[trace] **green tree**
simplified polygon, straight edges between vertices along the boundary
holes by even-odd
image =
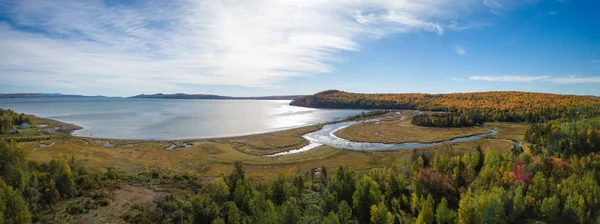
[[[332,211],[330,211],[330,212],[322,221],[323,224],[339,224],[341,223],[338,216]]]
[[[233,200],[239,207],[242,211],[249,211],[250,202],[251,202],[253,195],[253,189],[251,184],[250,181],[245,178],[238,180],[236,183],[235,191],[233,193]]]
[[[218,178],[216,179],[208,182],[202,185],[202,187],[200,191],[204,194],[209,195],[211,198],[213,200],[219,204],[222,204],[226,202],[229,196],[230,190],[226,183],[224,182],[222,178]]]
[[[194,199],[193,203],[194,217],[194,223],[207,223],[211,222],[219,217],[221,212],[219,205],[212,200],[208,196],[204,195],[200,195]]]
[[[566,214],[571,215],[572,219],[580,223],[585,223],[585,222],[588,218],[590,214],[586,207],[585,200],[581,195],[576,192],[571,194],[566,198],[563,211]]]
[[[478,221],[481,223],[503,223],[505,220],[504,200],[505,194],[504,188],[500,187],[494,187],[490,190],[486,191],[482,194],[477,197],[477,201],[478,200],[476,209],[478,212]]]
[[[218,217],[220,218],[215,219],[210,223],[212,224],[225,224],[225,222],[222,218]]]
[[[463,194],[459,202],[458,217],[458,223],[504,223],[506,218],[506,214],[504,209],[506,202],[505,203],[506,193],[502,187],[493,187],[492,189],[486,190],[476,195],[469,189],[465,194]]]
[[[370,211],[371,215],[370,222],[374,224],[389,224],[393,223],[393,216],[390,211],[389,213],[387,206],[383,203],[378,204],[380,205],[372,205]]]
[[[421,199],[417,194],[416,192],[412,192],[411,194],[410,201],[411,210],[413,213],[414,214],[418,214],[420,211],[422,207],[421,203]]]
[[[226,178],[226,184],[229,186],[230,190],[230,197],[233,197],[235,191],[237,186],[237,181],[245,179],[245,171],[244,169],[241,161],[236,161],[234,165],[234,169],[230,175]]]
[[[428,195],[427,199],[422,203],[422,207],[416,221],[417,224],[430,224],[434,222],[434,220],[435,216],[433,206],[434,208],[434,201],[431,195]]]
[[[352,219],[352,211],[350,207],[346,201],[344,200],[339,203],[337,213],[339,220],[341,224],[349,224],[351,219]]]
[[[330,191],[336,193],[338,201],[342,201],[344,200],[347,202],[352,202],[353,194],[355,191],[356,182],[355,177],[355,173],[351,170],[340,165],[336,170],[334,176],[332,180],[329,184]]]
[[[289,185],[286,181],[284,175],[281,173],[279,173],[275,181],[269,186],[269,190],[270,198],[276,205],[281,205],[286,199],[286,195],[288,191]]]
[[[457,216],[456,212],[448,207],[448,202],[446,198],[444,197],[438,205],[438,206],[436,210],[436,220],[438,224],[455,223]]]
[[[360,222],[364,223],[369,221],[370,217],[370,206],[379,203],[380,194],[379,185],[373,180],[369,176],[364,175],[356,184],[356,189],[353,195],[353,207],[357,215]]]
[[[230,204],[228,213],[227,218],[227,224],[238,224],[241,222],[241,218],[239,210],[234,202],[231,202]]]
[[[75,195],[76,187],[73,175],[70,167],[68,163],[63,159],[59,159],[57,160],[52,160],[49,165],[50,172],[52,177],[55,181],[56,187],[58,191],[61,195],[65,197],[69,197]]]
[[[32,223],[32,216],[28,208],[27,203],[21,195],[10,186],[6,185],[6,184],[0,177],[0,223],[14,224],[27,223]]]
[[[2,177],[7,185],[11,186],[15,189],[21,191],[25,188],[28,179],[27,174],[26,152],[18,147],[14,140],[6,141],[2,139],[0,142],[0,177]]]
[[[520,184],[515,190],[513,199],[512,204],[511,214],[510,215],[512,221],[517,220],[517,218],[521,216],[521,215],[525,209],[525,199],[524,195],[523,188]]]
[[[560,212],[560,201],[556,195],[551,196],[553,197],[544,198],[541,204],[540,210],[543,217],[544,217],[549,221],[556,221]]]
[[[536,172],[536,173],[532,179],[531,183],[528,188],[527,192],[527,196],[529,196],[534,199],[534,200],[533,204],[528,205],[534,208],[537,213],[539,211],[539,207],[543,199],[547,197],[548,195],[548,184],[547,180],[544,175],[543,172]]]
[[[256,193],[252,199],[250,206],[251,214],[253,218],[255,223],[275,224],[279,222],[279,217],[275,205],[271,201],[266,199],[263,193]]]
[[[283,204],[280,211],[281,219],[282,223],[298,223],[301,217],[301,213],[302,209],[299,202],[296,198],[292,197]]]

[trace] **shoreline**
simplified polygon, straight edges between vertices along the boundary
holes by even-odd
[[[42,117],[34,115],[28,114],[43,123],[53,123],[60,128],[55,131],[49,131],[44,128],[44,131],[47,131],[51,133],[57,133],[61,134],[65,136],[77,138],[85,140],[94,140],[115,141],[138,142],[142,143],[145,142],[185,142],[206,141],[225,140],[230,139],[241,138],[254,137],[262,135],[269,135],[291,130],[302,129],[308,127],[315,127],[320,128],[328,124],[333,124],[347,121],[347,118],[342,119],[328,122],[313,124],[304,125],[285,128],[278,130],[248,134],[235,135],[218,137],[208,137],[177,139],[130,139],[108,138],[101,137],[85,136],[73,135],[74,132],[80,130],[84,129],[84,128],[75,124],[50,118]]]
[[[84,129],[84,128],[73,123],[69,123],[51,118],[41,117],[34,115],[30,115],[36,119],[48,123],[56,123],[51,126],[56,126],[61,127],[55,131],[48,131],[46,127],[42,130],[54,133],[58,133],[68,137],[72,137],[88,141],[93,140],[125,142],[148,143],[162,143],[185,142],[212,141],[227,140],[239,138],[257,137],[263,135],[274,135],[278,133],[288,131],[310,127],[314,127],[318,130],[321,130],[323,126],[337,123],[354,121],[371,122],[376,122],[371,119],[379,119],[384,118],[391,113],[411,111],[415,110],[394,110],[381,115],[365,117],[355,120],[350,120],[347,118],[321,123],[304,125],[285,128],[278,130],[247,134],[216,137],[183,138],[181,139],[128,139],[110,138],[73,135],[73,132]],[[360,143],[372,143],[395,144],[407,144],[411,143],[430,144],[447,141],[451,141],[458,138],[465,138],[483,134],[476,134],[456,137],[440,141],[432,141],[398,142],[391,143],[383,142],[376,142],[355,140],[351,140],[340,137],[334,134],[340,130],[336,130],[331,133],[337,137],[350,141]],[[410,118],[414,114],[407,116],[403,115],[399,120],[405,120]],[[493,129],[487,129],[490,131],[484,134],[490,134]],[[307,133],[303,133],[297,137],[301,137]],[[310,144],[310,141],[308,144],[301,146],[304,147]],[[356,124],[362,123],[361,122],[357,122]],[[352,125],[343,127],[346,128]]]

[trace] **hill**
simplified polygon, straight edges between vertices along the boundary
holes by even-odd
[[[427,111],[434,111],[455,112],[463,114],[472,114],[483,117],[487,121],[546,121],[558,118],[579,117],[579,116],[590,117],[600,113],[600,98],[596,97],[569,95],[512,91],[506,92],[484,92],[437,94],[408,93],[404,94],[368,94],[352,93],[335,90],[327,90],[316,94],[299,98],[292,101],[289,105],[318,108],[371,109],[413,109]]]

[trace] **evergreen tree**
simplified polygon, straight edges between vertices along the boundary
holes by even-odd
[[[356,189],[353,195],[353,207],[359,221],[364,223],[369,221],[370,217],[370,211],[371,205],[375,205],[379,202],[380,194],[379,186],[374,180],[364,174],[356,184]]]
[[[436,220],[438,224],[448,224],[455,223],[457,216],[456,212],[448,207],[448,202],[446,198],[442,198],[441,202],[439,203],[437,208],[436,211]]]

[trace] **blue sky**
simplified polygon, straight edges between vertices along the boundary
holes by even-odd
[[[394,0],[266,0],[244,1],[235,0],[141,1],[79,1],[0,0],[0,92],[57,92],[69,94],[128,96],[143,93],[207,93],[242,96],[301,94],[309,94],[328,89],[337,89],[354,92],[417,92],[436,93],[511,90],[589,95],[600,95],[600,1],[565,0],[445,0]]]

